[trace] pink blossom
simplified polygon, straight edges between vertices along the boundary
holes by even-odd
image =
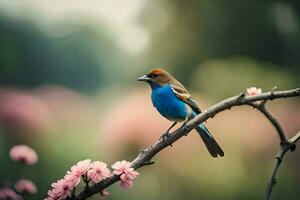
[[[113,174],[117,175],[121,175],[123,173],[128,169],[132,166],[131,165],[130,162],[129,162],[125,160],[121,161],[118,161],[112,165],[112,168],[116,170],[113,171]]]
[[[121,178],[121,180],[120,185],[121,189],[127,189],[132,187],[133,185],[133,179],[131,179],[127,176],[124,174],[122,174],[120,178]]]
[[[47,194],[48,196],[43,200],[59,200],[63,198],[58,196],[51,190],[49,190]]]
[[[31,148],[25,145],[14,145],[10,150],[9,154],[12,160],[25,163],[25,164],[32,165],[36,163],[38,159],[38,157],[35,151]]]
[[[127,168],[127,172],[125,172],[120,176],[121,180],[121,181],[120,185],[122,189],[126,189],[132,187],[133,185],[133,181],[139,174],[138,172],[134,171],[134,169],[133,168],[129,168],[128,170]]]
[[[90,169],[88,171],[87,175],[90,180],[94,183],[97,183],[106,178],[110,175],[110,171],[107,167],[107,164],[99,161],[94,161],[96,162],[91,163]]]
[[[37,193],[37,189],[35,185],[32,181],[24,179],[20,179],[22,180],[17,181],[15,185],[15,189],[20,193],[26,192],[25,193],[33,194]]]
[[[47,194],[48,196],[43,200],[59,200],[63,199],[61,195],[57,194],[56,194],[51,190],[49,190]]]
[[[89,169],[91,164],[91,160],[90,159],[86,159],[86,160],[81,161],[76,164],[77,165],[72,166],[70,171],[68,171],[66,176],[64,177],[65,179],[68,183],[71,188],[75,187],[79,184],[81,176],[85,174]]]
[[[63,199],[71,195],[70,190],[71,192],[72,188],[70,188],[69,184],[65,179],[61,179],[56,182],[51,184],[52,190],[48,192],[48,197],[50,197],[55,200],[58,200]]]
[[[247,94],[247,95],[252,96],[258,95],[262,93],[262,89],[261,88],[251,87],[246,90]]]
[[[118,175],[120,175],[121,182],[120,185],[122,189],[126,189],[132,187],[133,185],[133,180],[140,174],[134,170],[131,166],[130,162],[123,160],[124,161],[119,161],[112,165],[112,168],[115,169],[113,173],[113,174]]]
[[[3,200],[9,199],[10,200],[20,200],[24,199],[13,190],[9,188],[5,187],[5,188],[0,189],[0,199]]]

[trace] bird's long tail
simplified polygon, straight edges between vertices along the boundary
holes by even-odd
[[[208,129],[207,129],[203,123],[201,124],[195,128],[201,137],[209,152],[213,157],[217,157],[219,156],[223,157],[224,155],[224,153],[222,149],[218,144],[211,134],[210,133]]]

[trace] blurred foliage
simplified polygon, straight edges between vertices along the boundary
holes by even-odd
[[[97,29],[95,30],[88,26],[77,24],[61,24],[57,25],[56,29],[71,29],[70,34],[54,37],[48,35],[31,22],[27,20],[18,21],[1,16],[0,21],[0,66],[0,84],[5,85],[13,85],[34,86],[42,84],[61,84],[75,89],[88,91],[98,89],[104,86],[106,83],[111,82],[105,74],[110,73],[114,74],[113,66],[119,64],[125,56],[116,46],[111,40]],[[119,58],[116,60],[110,58],[112,53]],[[116,74],[117,79],[120,74]]]
[[[62,177],[69,168],[78,161],[89,158],[111,164],[117,160],[132,160],[139,150],[156,140],[169,124],[153,110],[149,97],[149,88],[139,88],[135,79],[153,67],[162,66],[185,84],[204,109],[218,100],[240,93],[250,86],[257,86],[266,91],[276,86],[281,90],[300,86],[300,0],[255,0],[251,1],[193,0],[188,1],[170,0],[130,0],[72,1],[66,0],[56,1],[2,0],[0,4],[0,98],[0,183],[11,185],[19,178],[30,178],[38,185],[39,193],[30,199],[43,199],[51,183]],[[261,116],[249,109],[239,108],[216,117],[207,123],[226,152],[226,158],[214,160],[210,158],[199,140],[193,134],[157,156],[155,165],[140,169],[141,175],[136,181],[134,188],[121,192],[117,184],[109,188],[110,199],[223,199],[261,199],[272,164],[277,141],[272,128]],[[288,156],[279,174],[279,181],[274,190],[273,199],[300,199],[299,187],[300,175],[298,168],[300,161],[297,152]],[[287,100],[271,104],[271,108],[289,133],[299,130],[299,100]],[[35,148],[39,155],[39,164],[30,167],[22,166],[10,160],[7,153],[12,145],[25,143]],[[8,104],[15,110],[8,113],[3,111]]]
[[[201,64],[199,68],[193,73],[192,80],[192,85],[195,90],[201,91],[206,93],[210,96],[214,97],[218,97],[221,99],[238,94],[240,92],[245,90],[243,89],[253,86],[258,86],[262,88],[266,91],[271,89],[275,86],[281,89],[288,89],[293,87],[297,85],[297,82],[295,76],[282,68],[280,68],[269,63],[263,62],[259,62],[249,58],[245,57],[236,56],[225,59],[220,59],[210,60]]]
[[[237,54],[244,55],[274,63],[284,65],[284,70],[297,74],[298,84],[300,80],[300,73],[299,69],[300,61],[298,54],[300,47],[299,15],[300,5],[298,1],[241,1],[235,0],[225,1],[219,0],[215,1],[205,0],[187,2],[181,1],[170,1],[170,4],[163,2],[163,7],[169,12],[168,23],[164,29],[153,33],[153,42],[148,50],[149,52],[149,61],[153,66],[157,61],[162,61],[164,64],[174,66],[174,71],[177,72],[181,80],[188,82],[189,75],[202,61],[217,57],[225,57]],[[156,26],[154,22],[150,23],[153,17],[153,11],[145,15],[146,24],[150,24]]]

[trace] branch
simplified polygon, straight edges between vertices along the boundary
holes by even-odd
[[[285,155],[288,150],[294,151],[296,149],[296,145],[295,143],[299,140],[300,136],[300,131],[296,134],[290,139],[288,139],[283,129],[280,124],[275,118],[270,111],[268,111],[266,107],[267,99],[266,99],[259,103],[255,102],[250,102],[249,105],[259,110],[260,112],[264,114],[267,119],[268,119],[275,128],[279,137],[280,141],[280,146],[272,172],[267,185],[265,193],[264,200],[268,200],[270,199],[273,188],[277,181],[276,177],[280,166],[283,160]],[[274,93],[275,87],[274,90],[270,93]]]
[[[146,165],[153,164],[151,160],[155,155],[184,136],[186,136],[190,131],[201,123],[205,121],[210,118],[212,118],[219,113],[227,109],[231,109],[232,107],[244,105],[249,105],[254,102],[271,100],[279,98],[286,98],[291,97],[300,96],[300,88],[295,89],[282,91],[274,91],[263,93],[259,95],[253,96],[247,96],[243,93],[237,96],[232,97],[222,101],[209,108],[206,112],[201,113],[194,118],[190,120],[183,126],[174,131],[165,139],[161,138],[153,144],[146,149],[142,150],[135,159],[131,162],[131,166],[135,169],[139,168]],[[104,180],[90,187],[71,199],[76,200],[83,200],[101,191],[116,182],[120,180],[120,177],[116,175],[112,175]],[[300,134],[299,136],[293,140],[295,141],[299,140]]]
[[[292,143],[296,143],[300,138],[300,132],[299,132],[293,136],[290,140]]]
[[[280,166],[282,162],[287,151],[291,149],[291,146],[287,144],[284,144],[280,146],[280,149],[276,157],[276,160],[273,168],[272,171],[271,175],[268,181],[267,186],[265,191],[264,200],[269,200],[270,198],[273,187],[276,183],[277,182],[277,178],[276,177]]]
[[[285,156],[287,151],[295,151],[296,147],[296,142],[299,140],[300,136],[300,132],[296,133],[291,139],[287,139],[286,135],[284,133],[286,140],[283,144],[283,142],[280,143],[280,148],[278,154],[277,154],[275,163],[270,177],[267,185],[265,193],[264,200],[269,200],[270,198],[273,187],[276,183],[277,182],[277,178],[276,177],[280,166]],[[279,132],[278,133],[279,135]]]

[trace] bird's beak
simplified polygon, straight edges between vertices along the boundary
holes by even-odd
[[[141,81],[145,81],[146,82],[150,80],[149,77],[146,76],[148,75],[144,75],[136,80]]]

